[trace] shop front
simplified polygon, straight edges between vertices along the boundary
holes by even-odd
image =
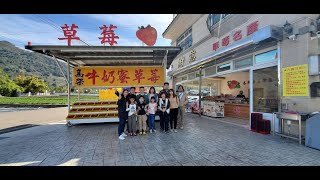
[[[266,34],[266,32],[270,32],[272,27],[267,27],[256,32],[252,36],[232,45],[229,47],[222,48],[211,55],[198,61],[173,72],[174,81],[184,86],[189,96],[189,102],[193,113],[216,118],[245,126],[250,129],[250,114],[256,112],[263,113],[264,119],[271,120],[273,112],[278,112],[279,108],[279,73],[278,66],[280,59],[280,49],[278,43],[278,37],[274,38],[272,34]]]

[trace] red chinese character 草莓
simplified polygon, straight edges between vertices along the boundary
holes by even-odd
[[[236,31],[233,35],[233,41],[237,41],[241,39],[242,39],[242,35],[241,30]]]
[[[258,30],[258,21],[256,21],[252,23],[247,26],[247,36],[251,35],[252,34]]]
[[[97,73],[93,68],[92,73],[90,73],[90,72],[86,74],[86,77],[88,77],[88,79],[92,79],[92,84],[95,85],[95,81],[96,77],[100,77],[97,75],[96,76]]]
[[[115,71],[112,71],[108,72],[108,75],[107,72],[108,71],[104,70],[103,75],[103,77],[101,78],[103,81],[104,82],[108,82],[108,80],[110,83],[111,85],[113,83],[115,79],[114,74]],[[110,80],[110,82],[109,80],[111,76],[112,80]]]
[[[103,37],[99,37],[100,40],[101,38],[101,44],[109,43],[111,47],[112,46],[114,46],[112,45],[117,44],[117,40],[116,42],[115,39],[119,39],[119,38],[117,35],[116,37],[113,29],[117,28],[118,27],[111,24],[108,28],[108,26],[104,25],[101,27],[100,28],[102,31],[101,35],[103,35]]]
[[[227,36],[223,38],[222,41],[222,46],[228,46],[229,44],[229,38],[230,40],[229,36]]]
[[[128,71],[126,70],[121,69],[121,70],[118,71],[119,79],[117,80],[120,80],[120,83],[127,83],[127,79],[131,79],[128,77],[127,76]]]
[[[140,83],[141,79],[145,79],[146,78],[141,76],[143,76],[143,70],[141,69],[137,70],[135,70],[135,78],[137,79],[133,79],[133,81],[138,80],[138,83]]]
[[[151,70],[151,77],[147,79],[149,80],[155,83],[156,83],[157,80],[159,80],[160,76],[157,76],[157,73],[158,69],[155,69]]]
[[[219,40],[217,43],[216,41],[213,45],[213,50],[216,51],[219,47]]]
[[[81,38],[77,37],[76,36],[77,31],[74,29],[78,28],[78,26],[74,24],[72,24],[72,25],[69,30],[69,27],[66,23],[63,27],[62,25],[61,27],[64,33],[65,38],[57,38],[60,40],[68,40],[68,46],[72,45],[71,44],[71,40],[81,40],[79,39]]]

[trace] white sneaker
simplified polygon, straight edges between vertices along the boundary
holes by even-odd
[[[121,136],[126,137],[128,136],[124,133],[122,133]]]
[[[154,133],[156,133],[156,130],[153,130]]]
[[[152,134],[152,130],[150,130],[150,134]]]
[[[171,129],[171,132],[173,132],[173,129]]]
[[[119,137],[120,140],[124,140],[125,139],[121,134]]]
[[[175,128],[174,132],[177,133],[177,130]]]
[[[183,125],[182,127],[179,129],[183,129]]]

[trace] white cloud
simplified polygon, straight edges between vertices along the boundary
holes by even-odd
[[[165,30],[172,20],[174,15],[170,14],[116,14],[112,15],[108,14],[108,15],[95,14],[91,14],[89,15],[85,15],[94,18],[106,23],[114,23],[114,25],[116,25],[131,28],[137,30],[138,30],[138,26],[145,26],[149,24],[152,26],[157,28],[158,33],[162,34],[164,30]]]

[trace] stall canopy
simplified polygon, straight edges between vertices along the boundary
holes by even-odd
[[[163,66],[169,68],[169,67],[173,60],[180,52],[180,47],[160,46],[97,46],[61,46],[39,45],[35,45],[33,46],[25,46],[26,49],[36,52],[48,55],[63,60],[67,62],[69,60],[70,66]]]
[[[71,80],[70,75],[70,66],[75,67],[86,67],[93,68],[101,66],[106,67],[106,66],[113,67],[117,66],[122,67],[130,66],[135,67],[143,67],[141,66],[150,67],[159,67],[168,68],[174,59],[179,53],[181,51],[180,47],[160,46],[62,46],[40,45],[28,45],[24,47],[29,50],[51,56],[55,59],[62,73],[66,78],[68,89],[68,109],[70,113],[70,84]],[[65,76],[57,60],[58,59],[68,62],[68,67],[67,76]],[[73,81],[73,86],[76,84],[80,86],[77,81]],[[110,85],[104,85],[104,87],[111,86]],[[164,70],[164,77],[166,74]],[[125,86],[123,83],[121,87]],[[78,100],[79,100],[80,95],[79,93]],[[93,80],[93,86],[95,83]]]

